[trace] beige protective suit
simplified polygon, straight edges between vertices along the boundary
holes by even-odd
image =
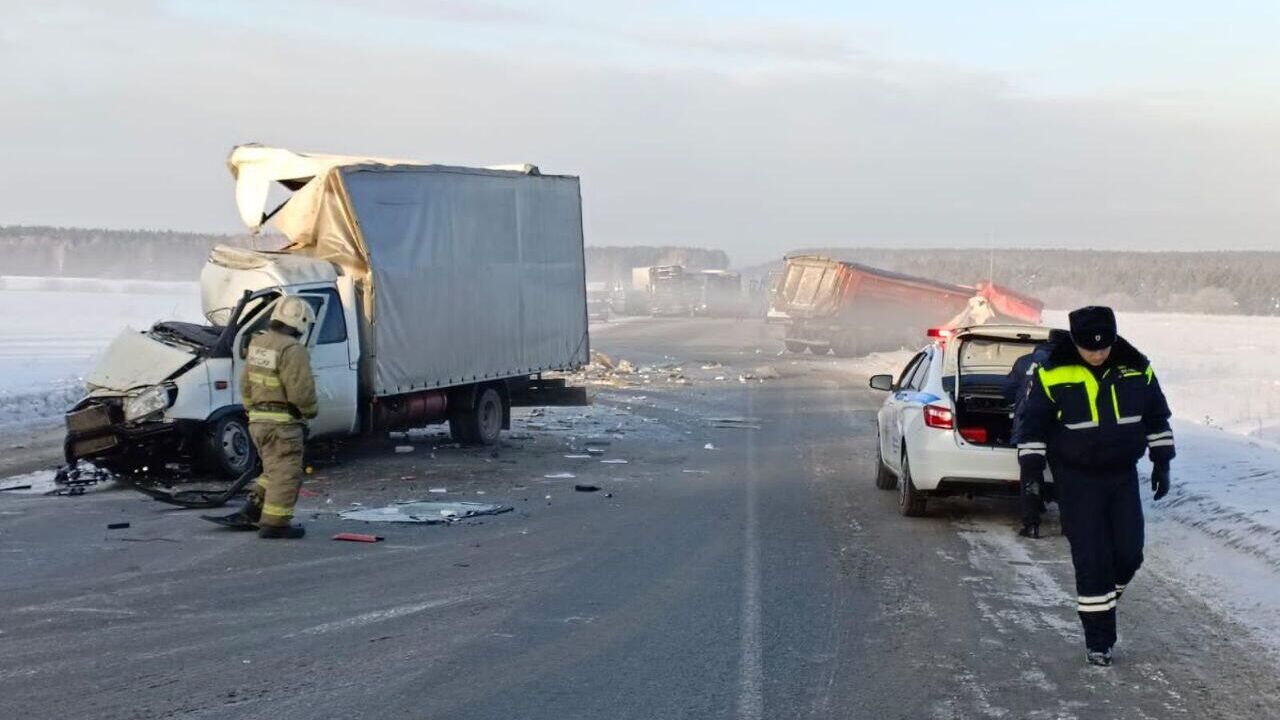
[[[262,508],[260,525],[286,527],[290,524],[302,481],[305,420],[316,417],[318,409],[314,378],[306,348],[295,337],[272,329],[252,339],[248,347],[247,359],[240,380],[242,402],[248,414],[250,433],[262,460],[263,472],[251,492],[251,501]]]

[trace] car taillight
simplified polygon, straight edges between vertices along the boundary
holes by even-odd
[[[954,425],[953,414],[951,410],[945,407],[932,405],[926,405],[923,409],[925,424],[929,427],[943,429],[953,429]]]
[[[980,444],[984,444],[988,442],[988,432],[986,428],[982,427],[972,427],[970,428],[960,428],[959,433],[964,440],[971,443]]]

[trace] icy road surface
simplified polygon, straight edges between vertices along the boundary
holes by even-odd
[[[1167,500],[1149,509],[1148,562],[1123,599],[1117,665],[1105,671],[1083,664],[1066,543],[1051,520],[1046,540],[1019,540],[1013,501],[935,501],[924,519],[897,515],[894,494],[873,488],[874,412],[883,396],[866,388],[866,368],[894,363],[888,355],[852,362],[807,355],[776,357],[776,328],[730,320],[635,321],[598,330],[594,347],[643,369],[627,377],[598,379],[596,406],[518,413],[508,441],[493,450],[458,449],[437,429],[320,458],[299,505],[309,536],[301,542],[269,542],[218,528],[120,489],[77,499],[0,495],[0,705],[25,717],[408,718],[838,718],[1094,720],[1100,718],[1275,718],[1280,675],[1257,627],[1245,626],[1189,576],[1230,559],[1235,582],[1275,587],[1274,567],[1172,518]],[[341,521],[340,510],[412,499],[510,503],[515,512],[448,526],[391,527]],[[379,544],[330,542],[339,531],[375,532],[387,538]],[[741,382],[767,363],[776,379]],[[575,492],[585,482],[602,490]]]

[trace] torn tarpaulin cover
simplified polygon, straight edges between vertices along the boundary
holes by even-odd
[[[495,515],[511,511],[513,507],[496,504],[465,502],[447,502],[407,501],[377,508],[361,508],[340,513],[341,519],[372,522],[421,523],[427,524],[446,523],[481,515]]]

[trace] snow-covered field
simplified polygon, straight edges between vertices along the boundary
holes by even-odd
[[[82,376],[92,368],[96,357],[123,327],[146,328],[159,319],[201,320],[198,284],[136,281],[115,282],[93,279],[0,276],[0,431],[18,425],[31,425],[55,421],[81,393]]]

